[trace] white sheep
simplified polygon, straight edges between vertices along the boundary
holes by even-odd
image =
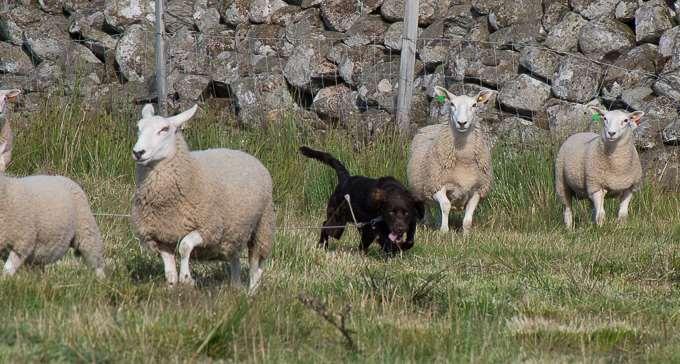
[[[597,225],[602,225],[605,219],[604,200],[606,196],[618,196],[621,200],[618,215],[619,222],[624,222],[628,215],[628,209],[633,193],[639,189],[642,179],[642,168],[634,143],[632,131],[638,126],[644,113],[640,111],[629,113],[619,110],[608,111],[596,106],[590,106],[591,110],[602,116],[604,126],[600,135],[590,132],[573,134],[560,147],[555,164],[555,189],[564,205],[564,222],[569,228],[573,228],[572,205],[572,198],[582,199],[590,198],[594,209],[594,218]]]
[[[3,270],[3,276],[12,276],[24,262],[37,265],[44,265],[57,261],[72,247],[83,256],[87,264],[94,269],[97,277],[104,278],[104,246],[95,220],[92,214],[86,195],[80,187],[70,179],[59,176],[32,176],[21,178],[8,177],[4,173],[11,159],[13,140],[10,123],[7,119],[0,133],[0,252],[10,251]],[[0,90],[0,114],[4,113],[6,99],[16,97],[20,90]]]
[[[275,223],[271,177],[267,169],[254,157],[241,151],[225,149],[213,149],[190,152],[180,129],[182,125],[195,114],[197,106],[172,117],[155,116],[153,106],[147,103],[142,110],[142,117],[138,124],[139,132],[138,139],[133,149],[133,157],[136,162],[136,189],[132,212],[133,223],[141,243],[160,254],[164,264],[166,281],[173,286],[178,280],[175,262],[175,249],[177,245],[180,257],[179,282],[193,284],[189,264],[190,254],[199,259],[229,260],[232,286],[240,286],[240,253],[246,244],[249,251],[250,277],[250,293],[254,292],[262,275],[262,265],[269,254],[272,246]]]
[[[463,222],[463,233],[467,234],[471,226],[474,212],[480,200],[491,191],[492,170],[490,149],[481,130],[476,126],[480,111],[496,92],[489,90],[481,90],[476,97],[456,96],[444,88],[436,86],[435,93],[440,96],[444,96],[450,107],[449,123],[428,126],[420,129],[412,141],[407,169],[407,175],[410,186],[418,199],[438,202],[441,212],[441,232],[449,231],[448,220],[452,205],[458,207],[465,205],[465,212]]]

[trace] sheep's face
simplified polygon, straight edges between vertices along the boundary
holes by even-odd
[[[138,122],[138,139],[132,150],[133,158],[137,164],[146,165],[174,156],[176,149],[176,142],[175,135],[184,123],[194,115],[197,109],[197,104],[190,109],[172,117],[165,117],[154,115],[154,107],[150,104],[146,104],[142,111],[142,117]]]
[[[444,96],[446,101],[450,104],[450,109],[449,122],[452,127],[459,132],[464,133],[472,129],[478,118],[478,111],[489,102],[495,91],[487,90],[480,91],[476,97],[470,97],[465,95],[457,96],[451,93],[444,88],[437,86],[435,89],[435,93],[440,96]]]
[[[625,136],[629,135],[630,131],[635,129],[640,123],[644,112],[638,111],[630,113],[620,110],[616,110],[608,111],[602,108],[592,106],[591,110],[601,115],[603,123],[602,136],[603,140],[610,142],[614,142]]]

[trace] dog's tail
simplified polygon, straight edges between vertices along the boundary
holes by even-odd
[[[336,172],[338,179],[340,183],[350,178],[349,172],[343,164],[338,160],[328,153],[312,149],[305,146],[299,147],[300,153],[305,156],[319,161],[332,167]]]

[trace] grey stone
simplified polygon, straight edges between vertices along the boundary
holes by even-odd
[[[358,84],[359,75],[363,73],[370,66],[384,61],[389,58],[384,53],[384,48],[376,45],[370,45],[359,47],[355,47],[351,48],[343,44],[338,44],[332,48],[328,55],[328,59],[335,63],[338,68],[338,72],[342,79],[348,84],[354,86]]]
[[[582,27],[579,37],[579,47],[583,54],[593,59],[600,60],[612,54],[620,54],[624,53],[629,49],[635,46],[635,35],[631,29],[626,25],[618,21],[605,18],[593,20]]]
[[[141,22],[151,24],[155,23],[154,5],[154,1],[148,0],[111,0],[106,2],[106,6],[104,10],[105,22],[111,29],[115,29],[117,32],[121,33],[125,30],[127,26]]]
[[[639,87],[627,89],[622,90],[620,97],[621,101],[628,107],[635,110],[639,110],[643,109],[646,102],[652,96],[654,92],[651,87],[647,86],[642,86],[644,87]]]
[[[662,139],[664,144],[672,145],[676,145],[680,144],[680,120],[676,120],[665,127],[662,132]]]
[[[383,0],[368,0],[359,2],[343,0],[325,0],[320,4],[321,15],[327,27],[331,30],[342,32],[349,30],[354,23],[361,18],[362,15],[369,14],[382,5]]]
[[[225,12],[223,16],[225,23],[232,26],[236,26],[240,24],[248,23],[249,18],[250,0],[231,0],[231,2],[226,8]]]
[[[536,42],[537,41],[541,41],[543,37],[540,33],[540,22],[530,22],[528,23],[516,24],[497,30],[499,31],[494,32],[489,35],[489,41],[498,47],[504,47],[511,46],[517,49],[522,45]]]
[[[20,46],[23,43],[22,30],[13,20],[8,17],[4,16],[0,18],[0,41],[11,43],[11,44]]]
[[[673,21],[669,9],[665,4],[661,6],[659,5],[647,3],[639,7],[635,13],[635,32],[637,42],[657,43],[660,37],[666,30],[673,28]]]
[[[426,26],[431,24],[436,20],[442,17],[445,13],[449,6],[449,0],[419,0],[418,17],[419,26]],[[381,7],[381,14],[386,20],[392,22],[403,21],[404,9],[404,0],[385,0]]]
[[[676,69],[676,70],[659,75],[658,80],[654,83],[653,88],[658,95],[665,96],[669,97],[677,101],[680,101],[680,69]]]
[[[558,54],[554,52],[541,47],[533,46],[526,46],[520,50],[519,64],[533,75],[537,76],[550,82],[557,68],[560,58]]]
[[[592,113],[586,105],[576,103],[564,102],[558,102],[553,105],[548,107],[546,110],[548,116],[549,128],[551,135],[558,139],[564,139],[568,136],[577,132],[592,131],[596,131],[596,126],[593,125],[592,118]]]
[[[51,61],[45,61],[36,67],[35,71],[30,76],[29,84],[27,87],[28,91],[33,92],[44,92],[53,91],[56,86],[61,83],[63,84],[64,76],[62,69],[58,65]]]
[[[553,27],[559,23],[565,14],[569,12],[570,8],[569,9],[568,1],[559,1],[544,2],[544,12],[541,21],[541,23],[546,32],[549,32]]]
[[[71,21],[68,29],[70,34],[80,40],[80,43],[90,50],[96,57],[103,61],[107,59],[109,56],[116,48],[117,40],[102,31],[92,27],[79,19],[74,17]]]
[[[352,26],[346,33],[346,38],[342,41],[350,47],[360,46],[370,44],[379,44],[383,42],[387,28],[387,24],[385,24],[380,16],[375,15],[371,15],[362,18],[355,22]]]
[[[322,87],[324,79],[333,79],[337,74],[337,66],[326,58],[330,51],[328,42],[316,42],[310,41],[296,47],[284,66],[283,72],[287,80],[291,85],[311,93],[315,93]]]
[[[584,17],[588,19],[593,19],[614,14],[616,6],[619,0],[570,0],[570,5],[574,11],[580,14]]]
[[[148,36],[152,30],[140,24],[135,24],[128,27],[116,46],[115,55],[115,59],[124,78],[129,81],[143,82],[154,74],[155,62],[155,55],[153,42],[153,38]]]
[[[210,72],[208,73],[211,77],[213,82],[219,82],[222,88],[239,79],[239,63],[237,53],[229,51],[224,51],[215,57],[211,57],[212,61],[210,64]]]
[[[10,43],[0,43],[0,74],[23,75],[29,75],[33,70],[33,65],[29,57],[22,51],[21,47],[9,44]]]
[[[417,77],[414,81],[414,90],[415,90],[433,99],[436,96],[435,89],[436,86],[443,87],[445,86],[445,77],[443,72],[433,72],[435,73],[430,73]]]
[[[236,100],[236,104],[238,111],[238,118],[241,123],[254,126],[261,125],[265,125],[275,121],[278,116],[287,111],[296,109],[293,99],[290,94],[287,87],[286,82],[282,75],[274,75],[261,74],[242,78],[231,84],[232,92]]]
[[[455,81],[473,80],[492,87],[498,87],[507,81],[515,77],[518,71],[519,57],[516,52],[505,50],[499,50],[484,48],[478,44],[467,43],[460,48],[453,48],[448,58],[452,60],[448,63],[447,74]]]
[[[499,141],[505,145],[517,148],[523,150],[537,148],[547,143],[549,136],[549,131],[537,127],[533,122],[517,117],[505,117],[495,131]]]
[[[422,40],[417,42],[416,47],[419,59],[424,62],[426,66],[431,67],[443,63],[446,59],[450,49],[459,46],[463,40],[463,36],[457,36],[454,38],[449,37],[445,38],[443,37],[444,25],[444,21],[437,21],[426,28],[420,36]]]
[[[500,29],[515,25],[530,23],[541,25],[535,21],[543,16],[542,0],[527,0],[525,1],[500,1],[497,6],[492,6],[489,13],[489,19],[490,23],[494,29]]]
[[[571,52],[576,51],[578,45],[578,41],[581,29],[587,22],[586,20],[576,13],[570,12],[565,14],[559,23],[552,27],[545,40],[545,46],[560,52]]]
[[[285,44],[284,40],[285,32],[285,28],[281,26],[272,24],[258,24],[248,28],[246,40],[242,43],[246,48],[250,54],[266,56],[285,55]]]
[[[357,147],[374,140],[384,133],[385,130],[391,125],[393,125],[393,119],[390,114],[382,110],[370,110],[360,113],[354,113],[346,120],[346,127],[352,136]]]
[[[613,67],[608,67],[604,81],[604,87],[611,90],[616,85],[620,90],[629,89],[651,84],[656,77],[656,66],[657,46],[649,44],[644,44],[631,50],[616,60]]]
[[[287,6],[285,2],[281,0],[251,0],[248,15],[251,23],[259,24],[266,23],[270,22],[272,14],[278,10],[283,8]]]
[[[207,33],[215,30],[220,27],[220,14],[217,8],[213,7],[208,7],[208,3],[207,0],[197,0],[194,5],[193,22],[196,27],[200,32]]]
[[[680,25],[668,30],[663,33],[659,40],[658,50],[659,54],[663,57],[669,57],[673,56],[674,50],[680,48],[680,44],[678,41],[678,36],[680,33]]]
[[[357,94],[344,84],[342,84],[322,88],[315,96],[312,103],[312,110],[316,112],[320,117],[326,120],[336,121],[341,120],[346,120],[351,113],[359,111],[356,105]]]
[[[193,17],[196,11],[194,0],[166,0],[166,15],[164,18],[164,22],[166,30],[169,34],[173,34],[182,29],[188,29],[192,30],[192,26],[195,22]],[[200,6],[203,0],[199,0],[195,2]],[[167,14],[172,14],[172,16],[167,16]]]
[[[393,114],[396,104],[396,96],[398,92],[398,85],[400,64],[399,61],[387,61],[368,66],[359,76],[357,90],[359,95],[359,99],[369,106],[377,106]]]
[[[520,74],[515,78],[504,83],[501,88],[498,97],[499,102],[504,106],[522,112],[534,113],[543,110],[544,103],[551,97],[551,91],[550,86],[525,74]]]
[[[168,82],[168,87],[170,92],[174,93],[177,97],[176,103],[180,103],[175,106],[183,107],[190,106],[197,101],[199,101],[206,90],[211,80],[207,76],[200,75],[184,74],[178,73],[167,78],[172,82]]]
[[[627,22],[635,19],[635,13],[639,6],[639,0],[622,0],[616,5],[615,12],[615,19],[622,21]]]
[[[602,69],[598,64],[579,57],[567,56],[562,59],[554,76],[552,82],[552,90],[555,96],[564,100],[581,103],[587,103],[598,95],[600,81],[602,77]]]

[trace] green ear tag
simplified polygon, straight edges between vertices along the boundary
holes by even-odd
[[[592,115],[592,121],[595,123],[599,123],[602,119],[601,115],[598,113],[596,113]]]
[[[437,95],[436,98],[440,103],[444,103],[446,99],[447,98],[443,95]]]

